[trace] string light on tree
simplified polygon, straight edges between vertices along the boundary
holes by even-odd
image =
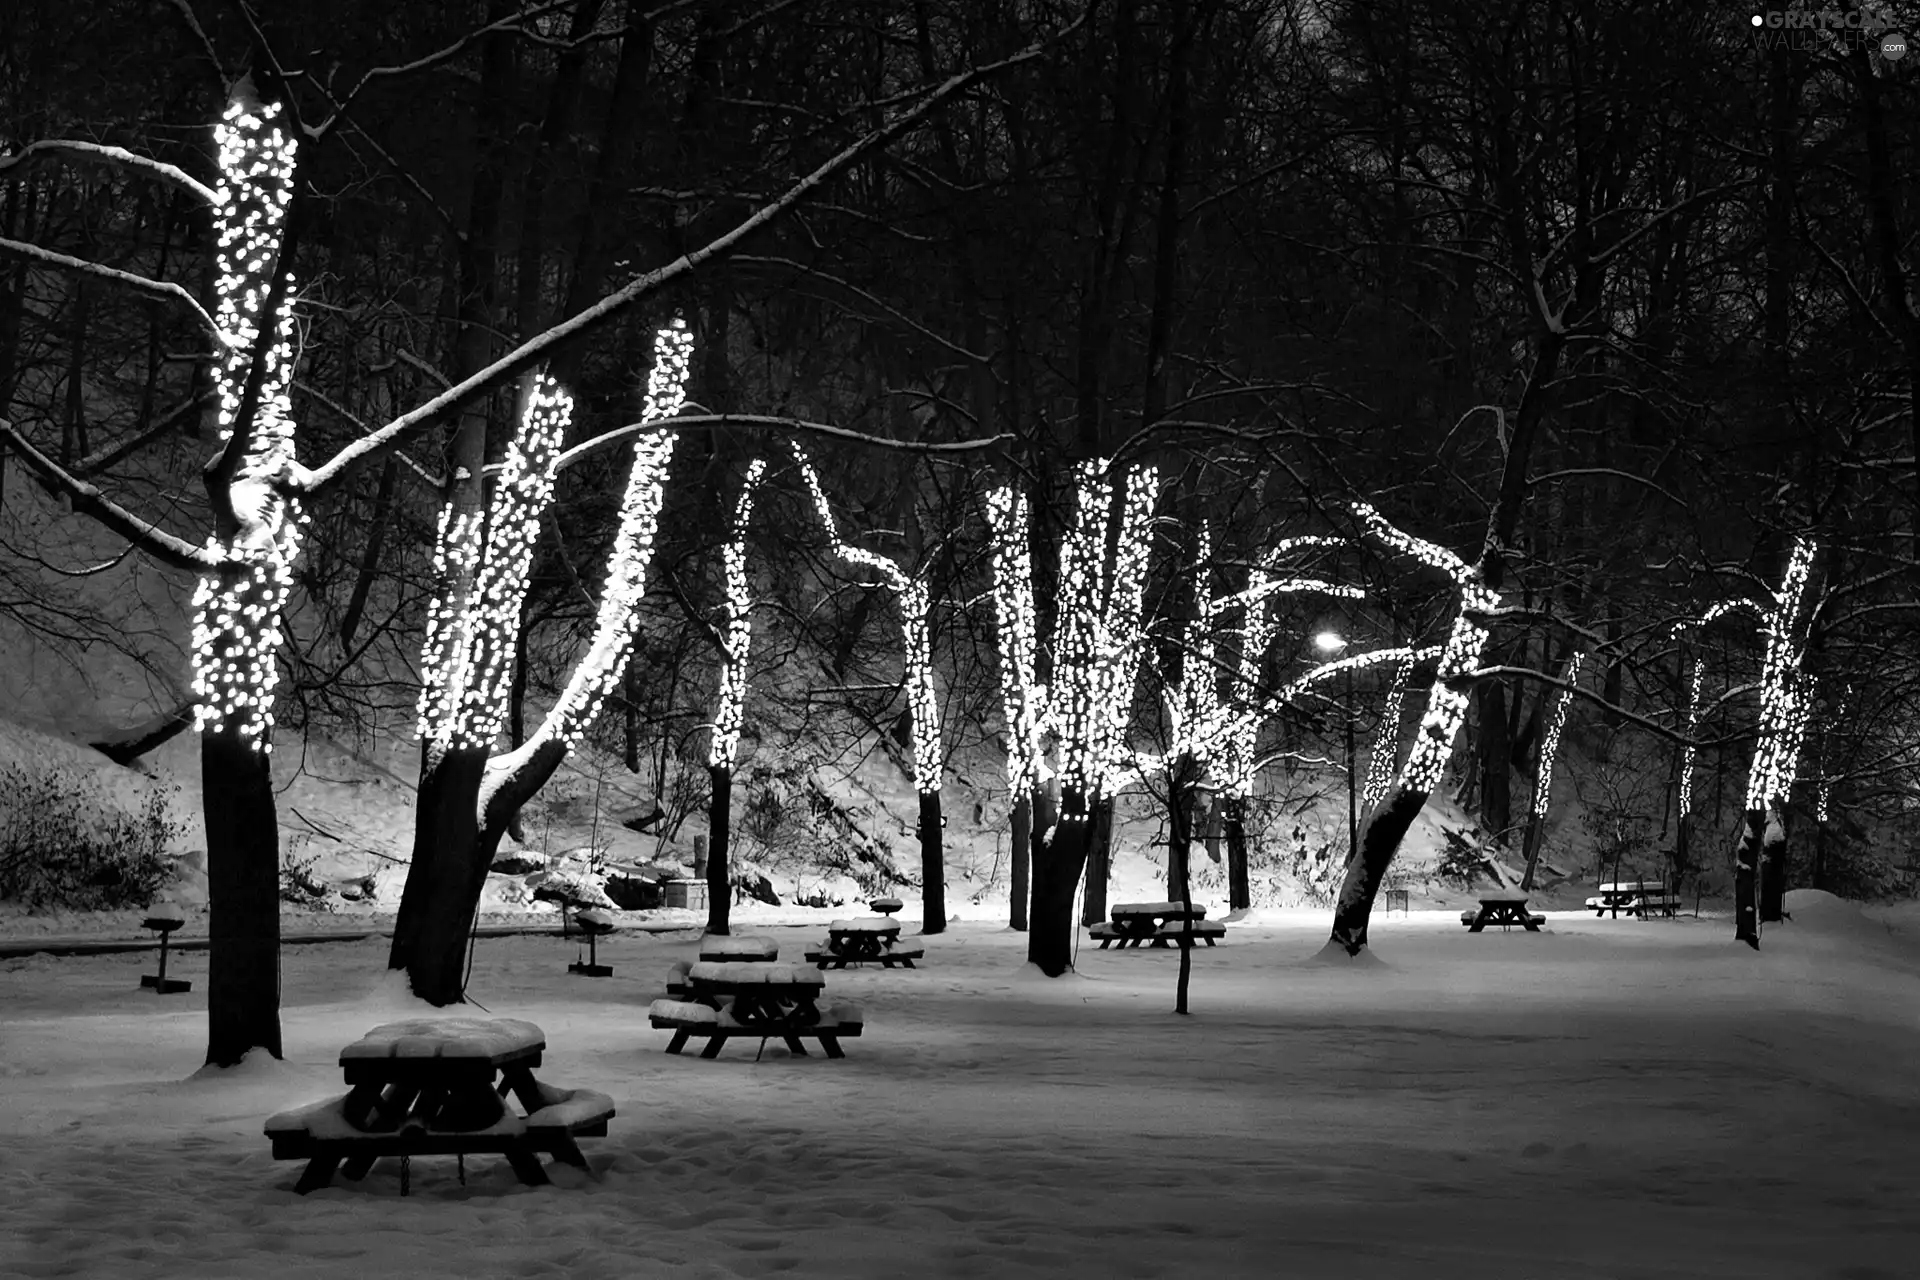
[[[1007,484],[990,489],[986,502],[992,549],[993,591],[1004,717],[1009,737],[1007,777],[1011,794],[1016,798],[1029,794],[1041,782],[1045,770],[1043,736],[1045,692],[1037,687],[1035,676],[1036,624],[1030,561],[1030,519],[1027,499]]]
[[[1705,662],[1696,658],[1691,676],[1689,697],[1686,715],[1685,743],[1681,757],[1678,805],[1679,817],[1683,821],[1691,814],[1692,780],[1697,754],[1696,736],[1699,719]]]
[[[1141,657],[1145,647],[1142,613],[1149,558],[1151,525],[1159,491],[1158,472],[1150,467],[1136,467],[1128,472],[1113,580],[1108,583],[1106,611],[1100,616],[1101,660],[1096,667],[1099,680],[1096,706],[1107,712],[1099,721],[1101,740],[1099,755],[1101,775],[1096,795],[1113,791],[1129,754],[1127,738]]]
[[[1531,802],[1531,812],[1536,817],[1544,817],[1550,795],[1552,773],[1560,740],[1573,700],[1585,654],[1577,651],[1570,660],[1565,677],[1566,688],[1560,691],[1553,715],[1541,746],[1537,778]]]
[[[417,709],[417,733],[428,742],[447,741],[465,683],[464,664],[469,654],[467,609],[437,590],[429,606],[422,652],[422,686]],[[432,564],[435,583],[471,581],[484,553],[484,522],[480,511],[456,511],[450,502],[440,509]]]
[[[1398,668],[1383,709],[1374,744],[1369,756],[1368,770],[1361,806],[1363,812],[1370,810],[1384,798],[1392,783],[1397,764],[1400,723],[1407,689],[1414,666],[1414,662],[1406,661]]]
[[[1811,539],[1796,537],[1780,587],[1763,615],[1766,646],[1761,686],[1760,734],[1750,770],[1746,806],[1749,811],[1763,810],[1773,803],[1784,804],[1791,790],[1801,742],[1808,720],[1810,696],[1799,671],[1804,649],[1802,621],[1803,605],[1815,550]]]
[[[458,747],[492,748],[504,722],[527,577],[543,514],[551,500],[558,458],[571,419],[573,400],[557,383],[544,375],[536,379],[527,398],[519,431],[510,443],[494,488],[484,550],[464,624],[466,656],[459,666],[465,690],[456,721],[442,730]]]
[[[893,560],[842,541],[824,491],[804,451],[796,444],[789,444],[823,528],[836,554],[847,562],[876,570],[898,597],[902,619],[904,661],[911,730],[913,738],[915,785],[922,796],[940,792],[942,768],[938,715],[933,683],[929,618],[930,600],[925,584],[904,572]]]
[[[1486,588],[1474,568],[1449,550],[1403,532],[1386,520],[1371,504],[1360,502],[1354,508],[1369,532],[1388,545],[1447,573],[1455,582],[1461,598],[1417,734],[1403,773],[1407,785],[1419,792],[1430,793],[1438,783],[1468,709],[1468,693],[1452,685],[1477,667],[1491,631],[1474,617],[1498,608],[1499,594]]]
[[[752,460],[734,512],[729,539],[722,553],[726,600],[726,625],[722,635],[721,676],[717,711],[709,749],[709,766],[732,770],[743,723],[748,659],[751,642],[751,610],[750,581],[746,567],[746,538],[755,492],[767,466],[763,458]]]
[[[634,643],[635,615],[644,592],[664,497],[665,481],[676,437],[670,429],[660,429],[636,435],[632,453],[632,468],[625,491],[593,633],[588,648],[538,731],[509,758],[501,758],[501,771],[511,770],[513,760],[539,748],[544,741],[557,740],[570,747],[577,744],[593,717],[622,676]],[[675,416],[684,402],[693,343],[683,318],[657,331],[643,423]]]
[[[291,279],[276,315],[264,316],[292,192],[297,144],[277,123],[283,108],[236,97],[215,129],[221,180],[216,192],[215,224],[216,320],[223,349],[215,369],[221,443],[231,447],[258,344],[262,361],[256,406],[226,495],[238,527],[224,545],[210,537],[207,549],[222,560],[219,568],[202,577],[194,594],[193,656],[197,730],[233,732],[256,751],[270,752],[281,616],[290,591],[303,514],[279,484],[295,462],[294,429],[289,392],[294,357]],[[270,342],[259,343],[263,323],[272,327]]]

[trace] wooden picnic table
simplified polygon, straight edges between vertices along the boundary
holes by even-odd
[[[608,1096],[589,1090],[563,1090],[538,1082],[533,1075],[546,1044],[540,1027],[520,1019],[418,1018],[377,1026],[342,1051],[339,1059],[349,1091],[346,1095],[274,1115],[265,1125],[275,1158],[309,1160],[295,1190],[303,1194],[328,1184],[336,1167],[350,1179],[362,1178],[382,1155],[502,1153],[523,1183],[540,1186],[550,1181],[536,1156],[543,1151],[580,1168],[587,1164],[574,1139],[578,1136],[603,1136],[615,1109]],[[516,1113],[505,1101],[510,1094],[524,1110]],[[407,1192],[407,1170],[403,1163],[402,1192]]]
[[[831,922],[828,931],[828,952],[852,960],[879,960],[893,947],[901,931],[901,922],[887,917],[842,919]]]
[[[1517,924],[1529,931],[1538,931],[1546,916],[1527,912],[1527,895],[1514,891],[1492,891],[1480,896],[1478,911],[1461,913],[1462,923],[1473,933],[1482,932],[1489,924],[1499,924],[1505,929]]]
[[[1586,900],[1586,908],[1594,910],[1597,918],[1611,913],[1615,919],[1621,912],[1647,919],[1651,913],[1659,912],[1671,917],[1675,912],[1679,901],[1661,880],[1639,879],[1601,883],[1597,888],[1597,895]]]
[[[781,1038],[796,1057],[808,1056],[801,1039],[817,1038],[830,1058],[844,1058],[838,1039],[860,1035],[864,1017],[854,1005],[836,1005],[823,1016],[817,1005],[825,980],[810,968],[791,964],[703,961],[690,966],[684,981],[687,1000],[656,1000],[649,1011],[653,1027],[674,1031],[666,1052],[677,1055],[692,1035],[708,1037],[701,1058],[713,1059],[730,1036]]]
[[[1103,949],[1109,942],[1117,942],[1121,949],[1131,946],[1138,947],[1146,943],[1163,946],[1170,931],[1162,928],[1166,925],[1182,925],[1189,920],[1198,921],[1205,919],[1206,909],[1200,905],[1187,909],[1179,902],[1163,901],[1116,904],[1110,910],[1111,936],[1102,940]]]

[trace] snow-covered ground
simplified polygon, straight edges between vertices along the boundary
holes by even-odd
[[[396,1161],[303,1199],[290,1191],[299,1165],[272,1161],[260,1126],[270,1112],[339,1091],[338,1050],[374,1024],[422,1011],[384,974],[381,940],[288,948],[282,964],[286,1058],[203,1072],[205,954],[177,958],[195,993],[159,999],[135,986],[151,955],[0,961],[0,1276],[836,1276],[1821,1277],[1892,1280],[1920,1269],[1920,1165],[1920,915],[1869,914],[1825,895],[1794,894],[1794,923],[1768,928],[1759,954],[1733,944],[1726,919],[1641,922],[1556,913],[1545,932],[1469,935],[1447,911],[1377,921],[1375,964],[1317,961],[1326,914],[1264,912],[1194,959],[1192,1017],[1171,1014],[1177,953],[1080,951],[1078,975],[1050,982],[1023,968],[1023,939],[981,921],[929,940],[923,969],[828,974],[828,997],[863,1004],[868,1027],[840,1062],[735,1041],[716,1062],[668,1055],[644,1016],[672,960],[691,957],[695,935],[617,935],[599,948],[613,979],[569,977],[573,947],[548,937],[481,940],[471,990],[490,1014],[533,1020],[548,1036],[542,1079],[611,1093],[619,1109],[607,1138],[585,1140],[591,1175],[558,1168],[553,1187],[523,1189],[496,1158],[470,1159],[464,1189],[449,1157],[414,1161],[411,1197],[400,1198]],[[817,928],[768,928],[796,956]]]

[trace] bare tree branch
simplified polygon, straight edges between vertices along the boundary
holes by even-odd
[[[5,420],[0,418],[0,444],[10,448],[44,482],[68,498],[74,511],[87,515],[159,561],[178,568],[199,572],[217,567],[221,560],[203,549],[162,530],[105,498],[98,488],[71,475],[32,446]]]
[[[824,436],[862,445],[923,454],[975,453],[990,450],[1015,439],[1010,433],[987,438],[947,443],[903,441],[865,434],[833,425],[780,416],[732,414],[700,414],[638,422],[616,428],[577,444],[560,455],[555,466],[562,469],[594,450],[638,433],[667,429],[733,425],[757,426],[787,432]]]
[[[193,295],[180,284],[154,280],[15,240],[0,238],[0,252],[13,254],[43,267],[105,280],[139,292],[153,300],[175,302],[186,305],[217,342],[223,341],[218,326]]]
[[[14,170],[27,168],[41,157],[67,155],[126,167],[173,183],[183,188],[209,206],[217,203],[217,193],[176,166],[137,154],[120,147],[75,140],[41,140],[29,144],[22,149],[0,159],[0,179],[4,179]]]

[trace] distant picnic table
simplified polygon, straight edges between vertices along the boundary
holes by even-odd
[[[1547,919],[1543,914],[1529,913],[1526,908],[1527,895],[1516,891],[1491,891],[1480,896],[1478,910],[1461,912],[1461,922],[1473,933],[1481,933],[1487,926],[1496,924],[1508,929],[1517,924],[1529,931],[1538,931]]]
[[[615,1108],[609,1096],[594,1091],[560,1089],[537,1081],[532,1074],[545,1048],[544,1032],[523,1019],[418,1018],[376,1026],[340,1053],[348,1094],[273,1115],[264,1125],[276,1158],[309,1160],[295,1188],[301,1195],[327,1185],[336,1169],[357,1181],[383,1156],[503,1153],[522,1183],[542,1186],[550,1181],[537,1156],[543,1152],[584,1169],[586,1162],[574,1139],[581,1136],[604,1136]],[[516,1112],[505,1101],[510,1093],[524,1111]],[[403,1163],[401,1192],[407,1192],[407,1169]]]
[[[1597,918],[1611,913],[1615,919],[1622,912],[1645,919],[1657,912],[1671,918],[1675,914],[1679,901],[1661,880],[1636,879],[1598,884],[1598,895],[1586,899],[1586,906],[1595,912]]]
[[[924,958],[924,948],[900,943],[901,923],[889,917],[876,916],[835,920],[829,924],[827,941],[820,947],[806,953],[806,959],[822,970],[829,968],[844,969],[850,964],[878,963],[885,968],[900,966],[913,969],[915,960]]]
[[[1138,948],[1144,944],[1159,948],[1174,944],[1184,947],[1190,945],[1189,936],[1212,947],[1226,932],[1224,923],[1205,920],[1206,910],[1202,905],[1188,908],[1176,901],[1115,904],[1110,910],[1110,920],[1093,925],[1089,935],[1099,940],[1101,950],[1118,943],[1117,949]]]

